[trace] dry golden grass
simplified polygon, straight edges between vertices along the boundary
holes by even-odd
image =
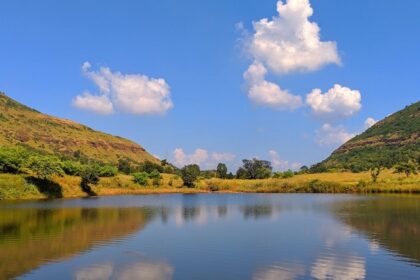
[[[227,180],[214,178],[210,179],[200,179],[197,183],[195,188],[189,188],[183,187],[181,179],[177,175],[163,174],[160,185],[154,186],[151,179],[146,187],[134,183],[132,176],[122,174],[108,178],[102,178],[97,185],[92,186],[92,190],[98,195],[146,194],[186,193],[221,192],[276,193],[304,192],[313,193],[420,193],[420,175],[413,175],[409,177],[399,174],[394,174],[392,170],[384,170],[376,183],[371,182],[370,172],[358,173],[343,172],[339,173],[329,173],[297,175],[291,178],[283,179],[239,180],[240,179]],[[22,175],[0,174],[0,199],[28,199],[52,197],[50,193],[41,191],[38,187],[24,179],[28,177]],[[80,189],[80,178],[71,176],[55,177],[53,181],[61,190],[61,197],[82,197],[88,195]]]

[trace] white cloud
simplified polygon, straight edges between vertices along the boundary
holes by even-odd
[[[266,80],[267,68],[273,72],[282,75],[293,72],[310,71],[318,70],[323,66],[332,63],[339,64],[340,60],[335,42],[320,40],[320,30],[317,24],[309,21],[309,17],[313,14],[313,10],[308,0],[288,0],[287,3],[277,1],[277,15],[270,20],[266,18],[253,22],[254,33],[250,35],[243,31],[243,24],[238,24],[237,27],[245,37],[245,48],[254,61],[243,75],[247,83],[248,97],[256,104],[268,106],[278,109],[287,109],[292,110],[302,106],[302,98],[293,94],[274,83]]]
[[[337,50],[336,43],[331,41],[321,41],[320,36],[320,29],[315,22],[310,22],[309,18],[314,13],[309,0],[288,0],[286,4],[281,1],[277,1],[277,8],[278,16],[274,16],[271,20],[265,18],[253,23],[254,33],[249,40],[248,50],[255,59],[263,63],[276,73],[281,74],[297,71],[312,71],[317,70],[323,66],[331,63],[340,64],[340,59]]]
[[[88,92],[85,92],[81,95],[76,96],[73,100],[73,105],[78,108],[85,110],[92,111],[98,114],[102,114],[104,115],[113,113],[114,110],[113,105],[110,100],[108,96],[104,95],[93,95]]]
[[[281,158],[277,151],[273,150],[269,150],[268,155],[269,153],[270,159],[270,160],[274,169],[275,170],[282,171],[290,169],[294,170],[298,170],[302,165],[301,163],[297,162],[290,162]]]
[[[371,127],[378,122],[377,121],[377,120],[374,119],[370,117],[369,117],[365,120],[364,125],[365,129],[367,129]]]
[[[272,107],[278,109],[288,109],[292,110],[297,108],[302,105],[302,101],[300,96],[296,96],[292,94],[287,91],[282,89],[276,84],[265,80],[265,76],[267,71],[263,64],[255,60],[244,74],[244,78],[247,82],[248,90],[248,96],[251,100],[257,104]]]
[[[170,97],[170,90],[169,86],[164,79],[149,78],[148,76],[139,74],[123,74],[119,72],[112,72],[108,67],[102,67],[96,72],[91,70],[91,63],[85,62],[82,66],[82,71],[85,76],[95,83],[98,87],[100,91],[100,95],[78,95],[75,100],[86,100],[82,102],[83,106],[78,106],[74,100],[74,105],[94,112],[98,112],[94,102],[86,102],[88,101],[101,99],[103,102],[108,101],[108,106],[112,105],[116,109],[128,113],[140,115],[150,115],[163,114],[172,108],[173,104]]]
[[[322,93],[321,89],[314,89],[311,93],[307,95],[306,99],[306,103],[310,106],[314,114],[329,120],[332,120],[342,118],[346,118],[351,116],[358,112],[361,108],[361,95],[359,91],[344,87],[336,83],[333,88],[329,89],[326,93]]]
[[[334,126],[328,123],[325,123],[321,128],[316,131],[316,140],[319,145],[323,146],[340,145],[346,142],[355,136],[357,135],[354,133],[347,132],[345,128],[344,127],[340,125],[338,126]]]
[[[222,152],[214,152],[210,153],[210,152],[206,150],[201,148],[197,148],[192,154],[186,154],[182,148],[176,148],[173,153],[174,164],[179,167],[181,167],[190,164],[196,164],[203,168],[213,168],[220,162],[230,162],[234,160],[236,156],[235,154]]]

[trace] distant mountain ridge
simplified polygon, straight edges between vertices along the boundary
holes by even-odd
[[[377,165],[381,165],[389,167],[398,163],[410,160],[420,162],[420,101],[419,101],[393,114],[378,122],[361,134],[356,136],[344,144],[336,150],[324,161],[311,167],[313,171],[337,170],[344,169],[358,171],[365,170]]]
[[[97,131],[73,121],[43,114],[16,101],[0,91],[0,146],[22,146],[43,153],[56,155],[61,157],[78,158],[106,163],[117,163],[120,158],[128,159],[134,162],[138,163],[146,161],[159,162],[159,160],[150,154],[141,146],[129,140]]]

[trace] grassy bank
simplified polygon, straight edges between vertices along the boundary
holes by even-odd
[[[150,183],[146,186],[141,186],[133,182],[132,177],[127,175],[119,175],[108,178],[101,178],[97,185],[92,186],[92,191],[98,195],[145,194],[178,193],[199,193],[216,191],[221,192],[271,193],[420,193],[420,175],[413,175],[407,178],[403,175],[394,173],[390,170],[385,170],[381,174],[377,182],[373,183],[368,172],[362,173],[334,173],[304,174],[285,179],[239,180],[240,179],[226,180],[214,178],[210,179],[202,179],[198,181],[195,188],[186,188],[182,186],[182,180],[174,175],[164,174],[159,186],[154,186]],[[13,199],[28,199],[82,197],[88,195],[80,188],[80,178],[71,176],[55,177],[51,182],[47,182],[23,175],[0,174],[0,199],[6,200]]]

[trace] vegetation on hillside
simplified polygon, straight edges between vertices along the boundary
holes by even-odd
[[[27,150],[31,150],[40,154],[53,155],[61,158],[65,158],[82,162],[96,162],[102,164],[108,163],[115,164],[121,159],[125,159],[131,163],[136,164],[147,161],[155,163],[159,163],[158,159],[146,152],[144,148],[133,142],[120,137],[114,136],[97,131],[85,126],[69,120],[54,117],[43,114],[14,100],[0,92],[0,146],[15,147],[22,147]]]
[[[332,155],[322,162],[311,167],[311,172],[324,172],[338,170],[347,170],[355,172],[365,171],[378,166],[389,168],[404,163],[411,161],[418,165],[420,162],[420,102],[416,102],[402,110],[391,115],[380,121],[364,132],[350,140],[332,153]]]

